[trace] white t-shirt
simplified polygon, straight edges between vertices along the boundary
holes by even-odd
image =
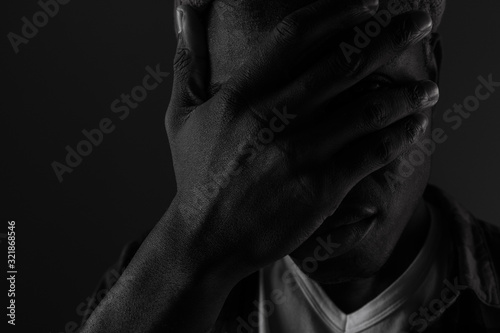
[[[398,279],[379,295],[361,308],[350,314],[343,313],[316,282],[306,276],[295,264],[292,259],[288,256],[260,270],[259,313],[259,333],[367,333],[373,333],[408,332],[410,327],[409,318],[414,312],[418,311],[421,306],[425,307],[436,297],[440,294],[448,267],[446,261],[446,248],[437,212],[429,205],[431,216],[431,226],[423,247],[412,263]]]

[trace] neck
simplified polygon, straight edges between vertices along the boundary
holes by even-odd
[[[385,265],[373,276],[369,278],[353,281],[331,285],[321,285],[329,297],[333,300],[337,307],[345,313],[351,313],[359,309],[380,294],[396,280],[411,264],[423,246],[430,226],[430,216],[424,201],[421,198],[416,208],[391,255]]]

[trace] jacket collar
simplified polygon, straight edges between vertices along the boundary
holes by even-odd
[[[466,286],[473,291],[478,299],[483,303],[489,306],[500,308],[500,296],[499,281],[497,272],[496,263],[491,252],[486,231],[489,229],[498,232],[499,228],[485,223],[477,219],[454,199],[444,192],[436,187],[429,185],[424,194],[424,199],[434,204],[441,210],[454,244],[455,256],[455,261],[458,266],[458,280],[460,284]]]

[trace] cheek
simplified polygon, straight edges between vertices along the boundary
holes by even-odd
[[[428,143],[428,137],[422,139],[410,147],[405,153],[401,155],[390,164],[374,173],[375,178],[381,183],[384,190],[389,196],[396,197],[402,196],[409,197],[423,193],[429,179],[431,162],[430,146]]]
[[[421,192],[422,194],[426,186],[430,175],[432,157],[438,147],[439,143],[434,140],[432,136],[432,110],[428,109],[423,111],[427,116],[429,120],[429,124],[424,134],[402,154],[390,164],[376,172],[377,180],[384,184],[385,190],[391,193]]]
[[[438,145],[438,143],[433,140],[432,135],[433,126],[432,119],[432,109],[428,109],[424,112],[430,121],[425,132],[418,141],[413,144],[402,156],[403,157],[398,160],[405,165],[408,170],[413,170],[414,176],[410,175],[405,178],[415,178],[411,182],[414,184],[420,184],[419,188],[426,185],[430,175],[432,157],[436,150]],[[398,173],[403,174],[405,173],[401,169],[401,163],[398,169]]]

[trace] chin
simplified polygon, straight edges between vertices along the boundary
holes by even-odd
[[[383,242],[385,247],[373,238],[376,238],[377,230],[373,230],[371,234],[353,248],[342,254],[317,263],[317,265],[314,270],[305,268],[302,264],[304,260],[302,255],[296,257],[293,252],[290,256],[306,275],[320,284],[333,284],[349,282],[368,278],[376,274],[381,269],[388,259],[395,245],[391,246],[390,242]]]
[[[317,270],[309,273],[305,272],[310,278],[321,284],[335,284],[355,281],[365,279],[373,276],[379,272],[388,258],[382,254],[376,254],[375,256],[373,250],[370,254],[366,253],[357,253],[358,251],[353,250],[352,252],[340,257],[328,260],[319,264]]]

